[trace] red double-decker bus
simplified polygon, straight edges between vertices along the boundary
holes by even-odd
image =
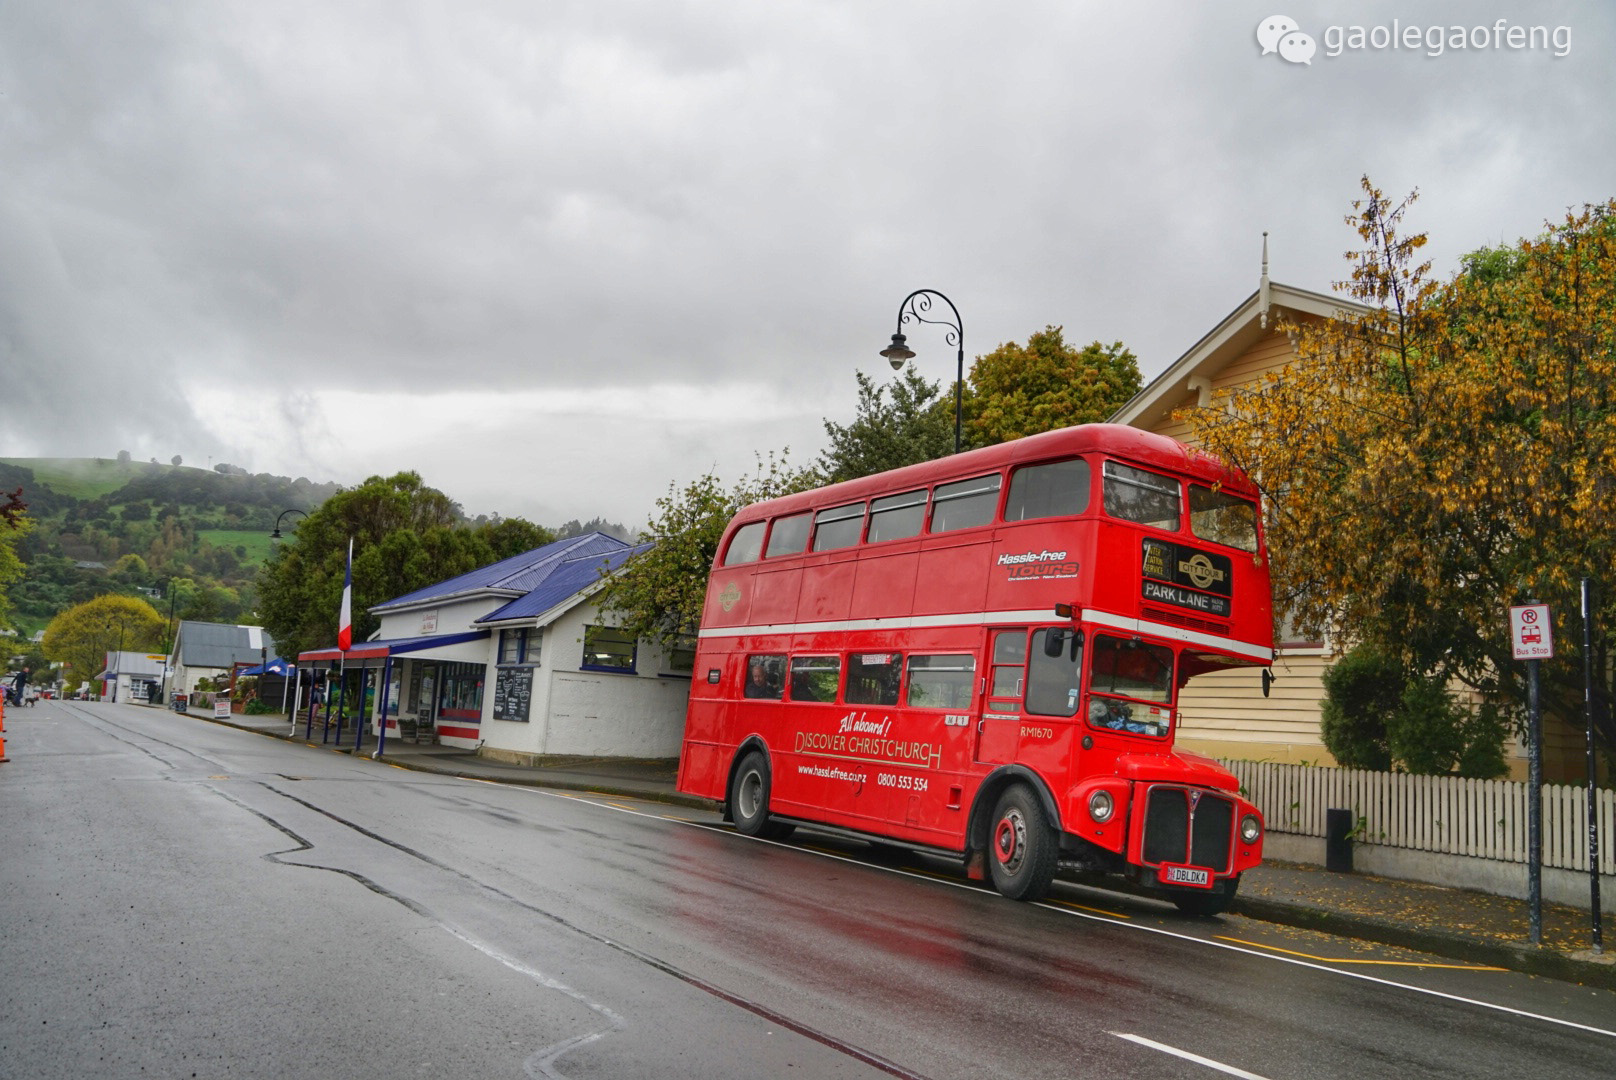
[[[800,823],[963,859],[968,874],[1019,900],[1044,896],[1058,868],[1120,873],[1162,891],[1186,912],[1213,913],[1228,905],[1243,871],[1260,861],[1263,821],[1229,772],[1210,759],[1174,749],[1178,695],[1190,677],[1236,666],[1266,666],[1272,659],[1271,601],[1258,492],[1243,474],[1169,438],[1116,424],[1073,427],[749,506],[728,525],[710,573],[677,785],[681,791],[721,800],[739,832],[780,837]]]

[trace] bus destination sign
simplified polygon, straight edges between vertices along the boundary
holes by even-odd
[[[1188,609],[1221,618],[1231,617],[1232,561],[1227,557],[1152,538],[1142,540],[1142,595],[1145,599]]]

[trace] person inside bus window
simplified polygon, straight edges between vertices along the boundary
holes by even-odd
[[[781,657],[755,656],[749,659],[747,681],[744,693],[746,698],[779,700],[782,696]]]

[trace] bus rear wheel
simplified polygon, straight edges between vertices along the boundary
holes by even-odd
[[[769,805],[771,783],[767,762],[763,754],[754,750],[747,754],[736,769],[729,794],[730,815],[738,832],[744,835],[768,839],[784,839],[794,831],[794,825],[771,820]]]
[[[990,832],[988,862],[992,879],[997,890],[1007,898],[1025,901],[1038,900],[1047,894],[1057,866],[1058,851],[1053,829],[1037,797],[1023,785],[1015,785],[1006,790],[997,803]]]

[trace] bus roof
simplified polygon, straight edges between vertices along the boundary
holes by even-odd
[[[816,508],[838,505],[964,478],[1004,467],[1090,453],[1104,453],[1216,485],[1232,492],[1255,498],[1258,491],[1245,475],[1212,454],[1188,446],[1169,437],[1124,425],[1095,423],[1059,429],[754,504],[742,509],[731,522],[731,527],[751,521]]]

